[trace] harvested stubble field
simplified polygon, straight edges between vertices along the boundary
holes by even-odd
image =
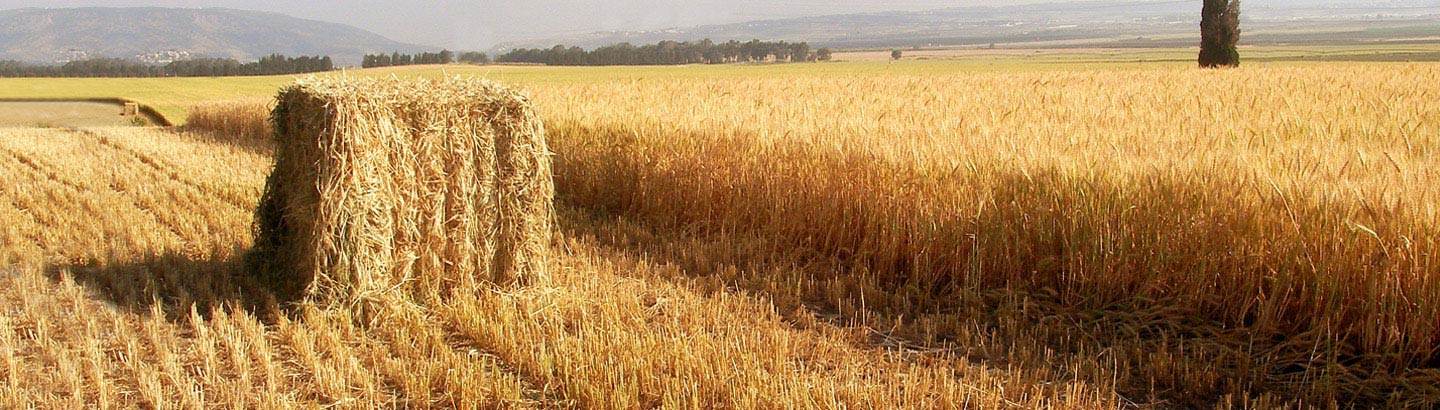
[[[4,398],[10,403],[278,407],[551,407],[925,408],[1306,407],[1430,407],[1440,402],[1440,210],[1435,206],[1440,184],[1440,67],[1432,64],[1253,64],[1238,70],[1202,71],[1172,66],[1076,67],[1008,72],[938,69],[927,63],[909,68],[825,69],[809,74],[775,68],[747,78],[743,66],[687,76],[682,69],[602,69],[590,81],[546,68],[509,68],[498,74],[529,90],[550,135],[559,212],[548,284],[488,289],[428,307],[399,307],[367,322],[338,307],[281,308],[267,291],[239,275],[238,254],[251,246],[251,216],[271,160],[266,144],[234,143],[222,132],[160,130],[8,131],[0,138],[1,206],[0,263],[8,264],[0,340]]]
[[[763,297],[742,293],[713,293],[667,279],[685,276],[681,270],[578,239],[556,243],[566,254],[551,267],[551,285],[491,292],[419,310],[396,308],[371,323],[357,323],[346,309],[308,306],[286,313],[259,287],[241,278],[239,252],[250,245],[251,215],[270,165],[267,156],[200,137],[161,130],[99,129],[75,132],[11,131],[0,138],[5,178],[3,218],[4,304],[0,337],[4,407],[264,407],[550,407],[623,408],[647,406],[829,407],[844,403],[938,403],[942,400],[1039,402],[1020,387],[1019,375],[937,361],[919,361],[863,343],[866,332],[815,322],[799,328],[776,313]],[[1098,395],[1083,390],[1072,401]],[[974,375],[961,381],[954,372]]]

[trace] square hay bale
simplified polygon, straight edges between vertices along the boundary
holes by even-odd
[[[488,81],[310,77],[281,90],[272,114],[277,158],[257,212],[255,249],[247,256],[247,269],[284,300],[307,298],[319,302],[374,300],[400,290],[422,298],[447,297],[454,291],[486,282],[504,284],[541,281],[553,215],[553,182],[543,126],[524,95]]]

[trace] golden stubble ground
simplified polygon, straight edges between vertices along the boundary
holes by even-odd
[[[973,365],[879,344],[872,330],[831,325],[813,315],[782,314],[762,295],[690,284],[681,269],[580,237],[557,241],[550,285],[478,292],[475,297],[432,307],[396,306],[372,323],[358,323],[349,311],[308,307],[281,309],[238,275],[238,256],[250,243],[252,210],[271,162],[265,150],[161,129],[112,128],[84,130],[11,130],[0,136],[0,170],[4,176],[0,258],[6,266],[0,280],[0,397],[6,407],[197,408],[423,407],[742,408],[932,407],[970,404],[1083,407],[1115,402],[1104,388],[1033,371]]]
[[[236,259],[249,246],[251,214],[270,163],[268,147],[252,138],[161,130],[13,131],[0,138],[1,262],[5,264],[4,393],[11,403],[263,407],[409,407],[952,408],[1273,407],[1283,405],[1429,406],[1437,402],[1437,256],[1436,161],[1440,69],[1428,64],[1257,65],[1222,72],[1163,67],[928,73],[902,70],[718,79],[656,76],[620,81],[541,81],[527,84],[550,132],[560,202],[552,284],[475,291],[475,297],[427,307],[399,305],[367,323],[339,309],[284,309],[238,275]],[[259,102],[248,101],[234,108],[207,107],[212,122],[253,130]]]

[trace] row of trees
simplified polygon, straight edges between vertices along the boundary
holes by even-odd
[[[447,49],[436,53],[403,54],[398,52],[394,52],[390,54],[367,54],[362,58],[362,68],[400,66],[422,64],[448,64],[456,62],[470,64],[490,64],[490,58],[486,53],[470,51],[457,54]]]
[[[456,58],[457,62],[469,64],[488,64],[492,61],[486,53],[470,51],[468,52],[460,52]]]
[[[496,62],[509,63],[526,63],[567,66],[712,64],[773,61],[778,62],[829,61],[833,53],[828,47],[812,51],[809,43],[767,42],[753,40],[746,42],[732,41],[719,44],[707,39],[698,42],[662,41],[656,44],[637,46],[627,43],[601,47],[588,51],[578,47],[558,45],[548,49],[516,49],[496,57]]]
[[[480,52],[464,52],[457,55],[449,50],[442,50],[437,53],[418,53],[418,55],[403,55],[397,52],[386,55],[365,55],[360,61],[361,68],[387,68],[387,66],[430,65],[447,65],[454,62],[469,63],[473,65],[483,65],[490,62],[490,56]]]
[[[417,54],[403,54],[396,52],[389,54],[366,54],[362,60],[362,67],[366,68],[377,67],[400,66],[420,64],[449,64],[454,62],[454,54],[448,50],[441,50],[443,51],[433,53],[429,52],[425,52]]]
[[[274,54],[246,64],[229,58],[204,58],[175,61],[165,65],[153,65],[126,59],[104,58],[72,61],[59,66],[49,65],[36,65],[12,61],[0,61],[0,77],[197,77],[274,75],[329,71],[334,69],[333,60],[327,56],[311,56],[291,57]]]

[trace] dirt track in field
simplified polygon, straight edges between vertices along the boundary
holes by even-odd
[[[84,101],[0,101],[0,127],[32,127],[47,128],[70,127],[98,127],[131,125],[135,116],[121,115],[123,108],[121,104],[106,102]]]

